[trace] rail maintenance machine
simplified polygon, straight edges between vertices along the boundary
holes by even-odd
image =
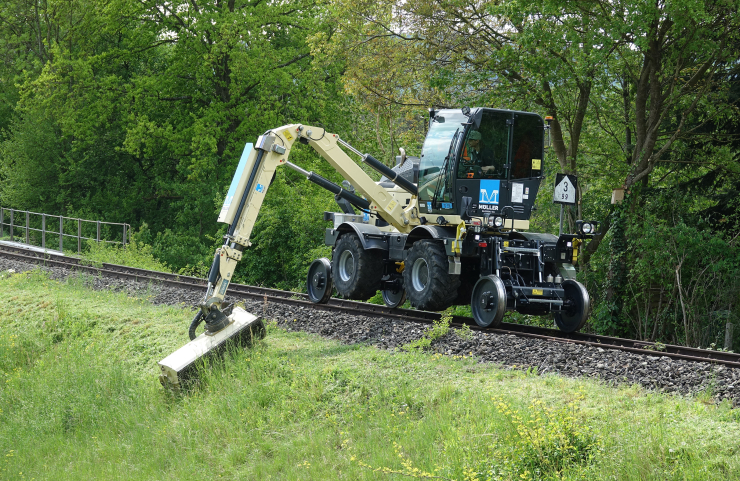
[[[325,243],[333,248],[332,259],[316,259],[310,267],[307,282],[308,298],[315,303],[327,303],[334,290],[343,298],[365,301],[380,290],[387,306],[396,308],[406,301],[419,310],[441,311],[453,305],[470,304],[475,322],[482,327],[499,326],[507,309],[536,316],[553,313],[556,326],[567,333],[579,330],[587,319],[591,301],[587,290],[576,278],[575,264],[582,243],[596,234],[597,222],[577,220],[577,233],[559,235],[526,232],[543,175],[544,144],[549,143],[549,127],[537,113],[468,107],[461,109],[430,110],[429,127],[420,157],[397,156],[397,165],[392,169],[368,154],[361,153],[339,137],[322,128],[292,123],[266,132],[254,145],[247,143],[218,220],[229,225],[224,244],[216,252],[208,278],[208,288],[188,331],[192,341],[160,362],[162,384],[177,387],[192,374],[195,360],[219,351],[231,341],[251,342],[252,337],[265,334],[261,319],[240,308],[227,308],[224,298],[236,266],[250,242],[250,235],[277,166],[286,166],[333,193],[342,212],[324,212],[324,219],[334,223],[325,233]],[[311,146],[345,178],[341,186],[287,161],[295,142]],[[384,176],[375,182],[342,148],[359,156],[361,160]],[[196,338],[195,329],[204,321],[206,331]]]

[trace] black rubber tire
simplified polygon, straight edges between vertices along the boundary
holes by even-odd
[[[461,281],[459,275],[452,275],[448,273],[448,259],[443,245],[439,241],[421,240],[415,243],[409,251],[405,261],[405,267],[403,273],[407,298],[411,305],[417,309],[433,311],[440,311],[452,306],[457,297],[458,290]]]
[[[380,284],[383,274],[383,252],[375,249],[371,250],[365,250],[358,236],[354,233],[342,235],[335,244],[331,263],[334,286],[338,294],[343,298],[348,299],[365,301],[372,297],[380,288]]]
[[[585,324],[588,318],[590,309],[590,297],[585,287],[579,282],[571,279],[567,279],[561,285],[564,290],[564,297],[572,301],[573,305],[570,309],[564,312],[558,312],[554,313],[555,324],[561,331],[570,333],[579,331]]]

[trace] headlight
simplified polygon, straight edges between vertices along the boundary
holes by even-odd
[[[497,216],[494,219],[494,226],[498,228],[502,227],[504,223],[504,221],[503,217]]]
[[[587,221],[577,220],[576,223],[576,227],[578,234],[583,235],[591,235],[596,234],[598,223],[595,221]]]

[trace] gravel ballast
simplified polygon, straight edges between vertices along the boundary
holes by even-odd
[[[508,368],[525,369],[536,368],[537,374],[554,373],[570,377],[583,377],[596,378],[609,383],[638,384],[650,390],[688,394],[711,392],[716,401],[727,399],[736,404],[740,401],[740,369],[707,363],[676,360],[660,355],[652,356],[571,343],[471,331],[465,339],[452,332],[432,343],[431,350],[446,355],[473,356],[481,362],[495,363]],[[285,304],[248,299],[239,299],[245,303],[247,310],[266,319],[276,320],[279,326],[288,330],[310,332],[348,344],[364,343],[383,349],[396,349],[423,336],[427,325],[390,318],[344,314]],[[12,269],[18,273],[38,268],[48,272],[51,279],[63,280],[71,276],[81,277],[90,288],[125,291],[131,295],[147,298],[154,304],[195,306],[202,298],[203,293],[185,289],[120,279],[98,277],[79,273],[65,268],[45,267],[0,257],[0,272]],[[187,326],[183,326],[183,339],[187,341]]]

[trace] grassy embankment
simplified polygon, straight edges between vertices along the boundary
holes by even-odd
[[[207,371],[200,389],[177,399],[165,394],[157,382],[156,362],[184,342],[189,312],[173,307],[154,307],[145,300],[87,289],[84,275],[59,284],[37,273],[1,276],[0,287],[0,479],[348,479],[526,479],[740,479],[740,414],[726,405],[715,406],[701,401],[648,393],[636,387],[612,388],[593,381],[569,379],[477,364],[473,358],[454,359],[420,353],[392,353],[365,346],[345,346],[313,336],[271,328],[267,338],[252,350],[233,353],[224,364]]]

